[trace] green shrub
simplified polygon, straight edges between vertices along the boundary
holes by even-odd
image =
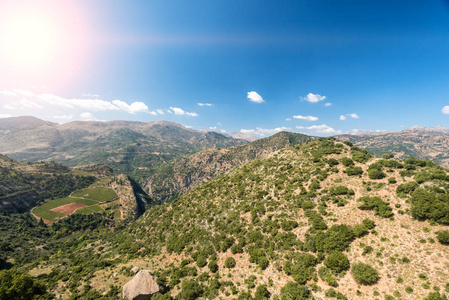
[[[326,266],[337,273],[344,271],[349,269],[350,265],[348,257],[343,253],[341,252],[335,251],[330,253],[324,261],[324,265]]]
[[[211,260],[208,265],[208,267],[212,273],[214,273],[218,271],[218,265],[216,261],[215,260]]]
[[[424,298],[424,300],[445,300],[449,299],[443,294],[442,296],[439,292],[433,292],[429,293],[427,297]]]
[[[373,197],[365,196],[360,198],[356,201],[364,203],[358,207],[359,209],[366,210],[374,210],[376,215],[378,215],[385,218],[389,218],[393,216],[394,216],[392,209],[389,204],[390,203],[382,201],[382,199],[378,197]]]
[[[192,280],[184,280],[182,284],[182,289],[180,295],[181,295],[181,299],[191,300],[196,299],[202,295],[203,291],[201,287],[196,281]]]
[[[449,231],[447,230],[441,230],[443,231],[438,231],[436,236],[438,240],[441,244],[448,245],[449,245]]]
[[[0,271],[0,299],[52,299],[45,296],[51,296],[47,292],[47,287],[42,283],[38,280],[28,274],[16,271],[16,272],[9,270]]]
[[[225,262],[225,267],[230,268],[231,268],[235,267],[236,263],[235,259],[232,257],[228,257]]]
[[[354,195],[354,191],[350,189],[345,186],[332,186],[329,191],[331,195]]]
[[[321,252],[325,252],[329,253],[333,251],[342,251],[346,250],[355,237],[352,228],[347,225],[344,224],[340,225],[334,225],[325,232],[319,232],[314,239],[315,247],[317,251]]]
[[[351,272],[353,277],[359,284],[370,285],[376,283],[379,279],[379,275],[378,271],[371,266],[367,264],[361,263],[357,263],[352,266]]]
[[[449,225],[449,194],[444,192],[444,194],[429,190],[426,190],[422,188],[416,188],[412,194],[411,203],[411,213],[413,217],[419,220],[425,220],[429,219],[441,224]]]
[[[370,230],[375,228],[375,222],[372,220],[367,218],[363,220],[362,223],[366,228]]]
[[[352,227],[353,229],[353,230],[355,237],[360,237],[368,233],[369,232],[367,228],[362,224],[356,224]]]
[[[351,159],[347,157],[343,157],[340,161],[345,167],[353,166],[354,165],[354,161]]]
[[[371,169],[369,170],[368,171],[368,175],[370,179],[382,179],[386,177],[386,174],[381,171],[377,169]]]
[[[302,285],[297,284],[299,283],[293,282],[288,282],[285,286],[281,288],[281,300],[291,300],[293,299],[298,300],[303,299],[307,299],[311,298],[312,294],[311,293],[306,286]]]
[[[263,300],[268,299],[270,298],[270,294],[267,288],[267,285],[259,285],[256,290],[256,291],[254,299],[257,300]]]
[[[241,244],[239,243],[240,244],[235,244],[231,247],[231,251],[233,254],[242,253],[243,253],[243,248]]]
[[[200,254],[197,258],[196,262],[197,262],[198,267],[202,268],[203,267],[207,265],[207,261],[205,257],[201,255]]]
[[[363,169],[360,167],[348,167],[344,172],[349,176],[355,176],[363,174]]]

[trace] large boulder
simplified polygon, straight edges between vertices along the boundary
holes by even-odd
[[[123,288],[123,297],[128,299],[137,300],[144,300],[151,299],[151,295],[157,293],[160,289],[156,281],[156,277],[151,275],[148,270],[142,270],[137,273],[133,279],[126,284]]]

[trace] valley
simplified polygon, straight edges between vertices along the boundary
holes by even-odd
[[[176,160],[165,167],[173,177],[165,175],[163,182],[184,176],[191,176],[184,188],[156,197],[150,191],[149,195],[129,176],[112,173],[103,167],[81,167],[72,169],[75,174],[98,178],[92,183],[65,196],[37,206],[31,211],[49,225],[39,225],[37,219],[21,214],[0,216],[4,238],[0,242],[6,250],[0,259],[3,265],[17,272],[26,272],[46,283],[49,292],[64,299],[89,298],[120,299],[122,287],[134,277],[133,266],[155,274],[160,291],[152,297],[158,299],[200,297],[204,298],[243,299],[266,297],[283,299],[296,292],[298,299],[380,299],[442,297],[449,287],[449,274],[445,267],[449,262],[449,253],[445,238],[449,221],[448,189],[449,171],[428,160],[409,158],[401,160],[391,155],[375,156],[347,141],[343,143],[333,138],[315,138],[281,132],[269,138],[230,148],[202,150],[188,159]],[[41,250],[29,256],[22,238],[16,237],[12,229],[19,220],[26,220],[24,236]],[[10,165],[31,165],[9,160]],[[199,170],[208,171],[192,176]]]

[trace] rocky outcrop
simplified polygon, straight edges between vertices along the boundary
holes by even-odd
[[[141,270],[136,276],[123,287],[123,297],[127,299],[138,300],[142,300],[151,299],[151,295],[156,293],[160,290],[158,285],[156,281],[156,277],[151,275],[148,270]]]

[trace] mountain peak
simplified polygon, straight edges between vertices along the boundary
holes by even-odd
[[[436,133],[440,133],[449,134],[449,129],[446,128],[442,126],[429,127],[413,126],[403,131],[414,132],[421,132]]]

